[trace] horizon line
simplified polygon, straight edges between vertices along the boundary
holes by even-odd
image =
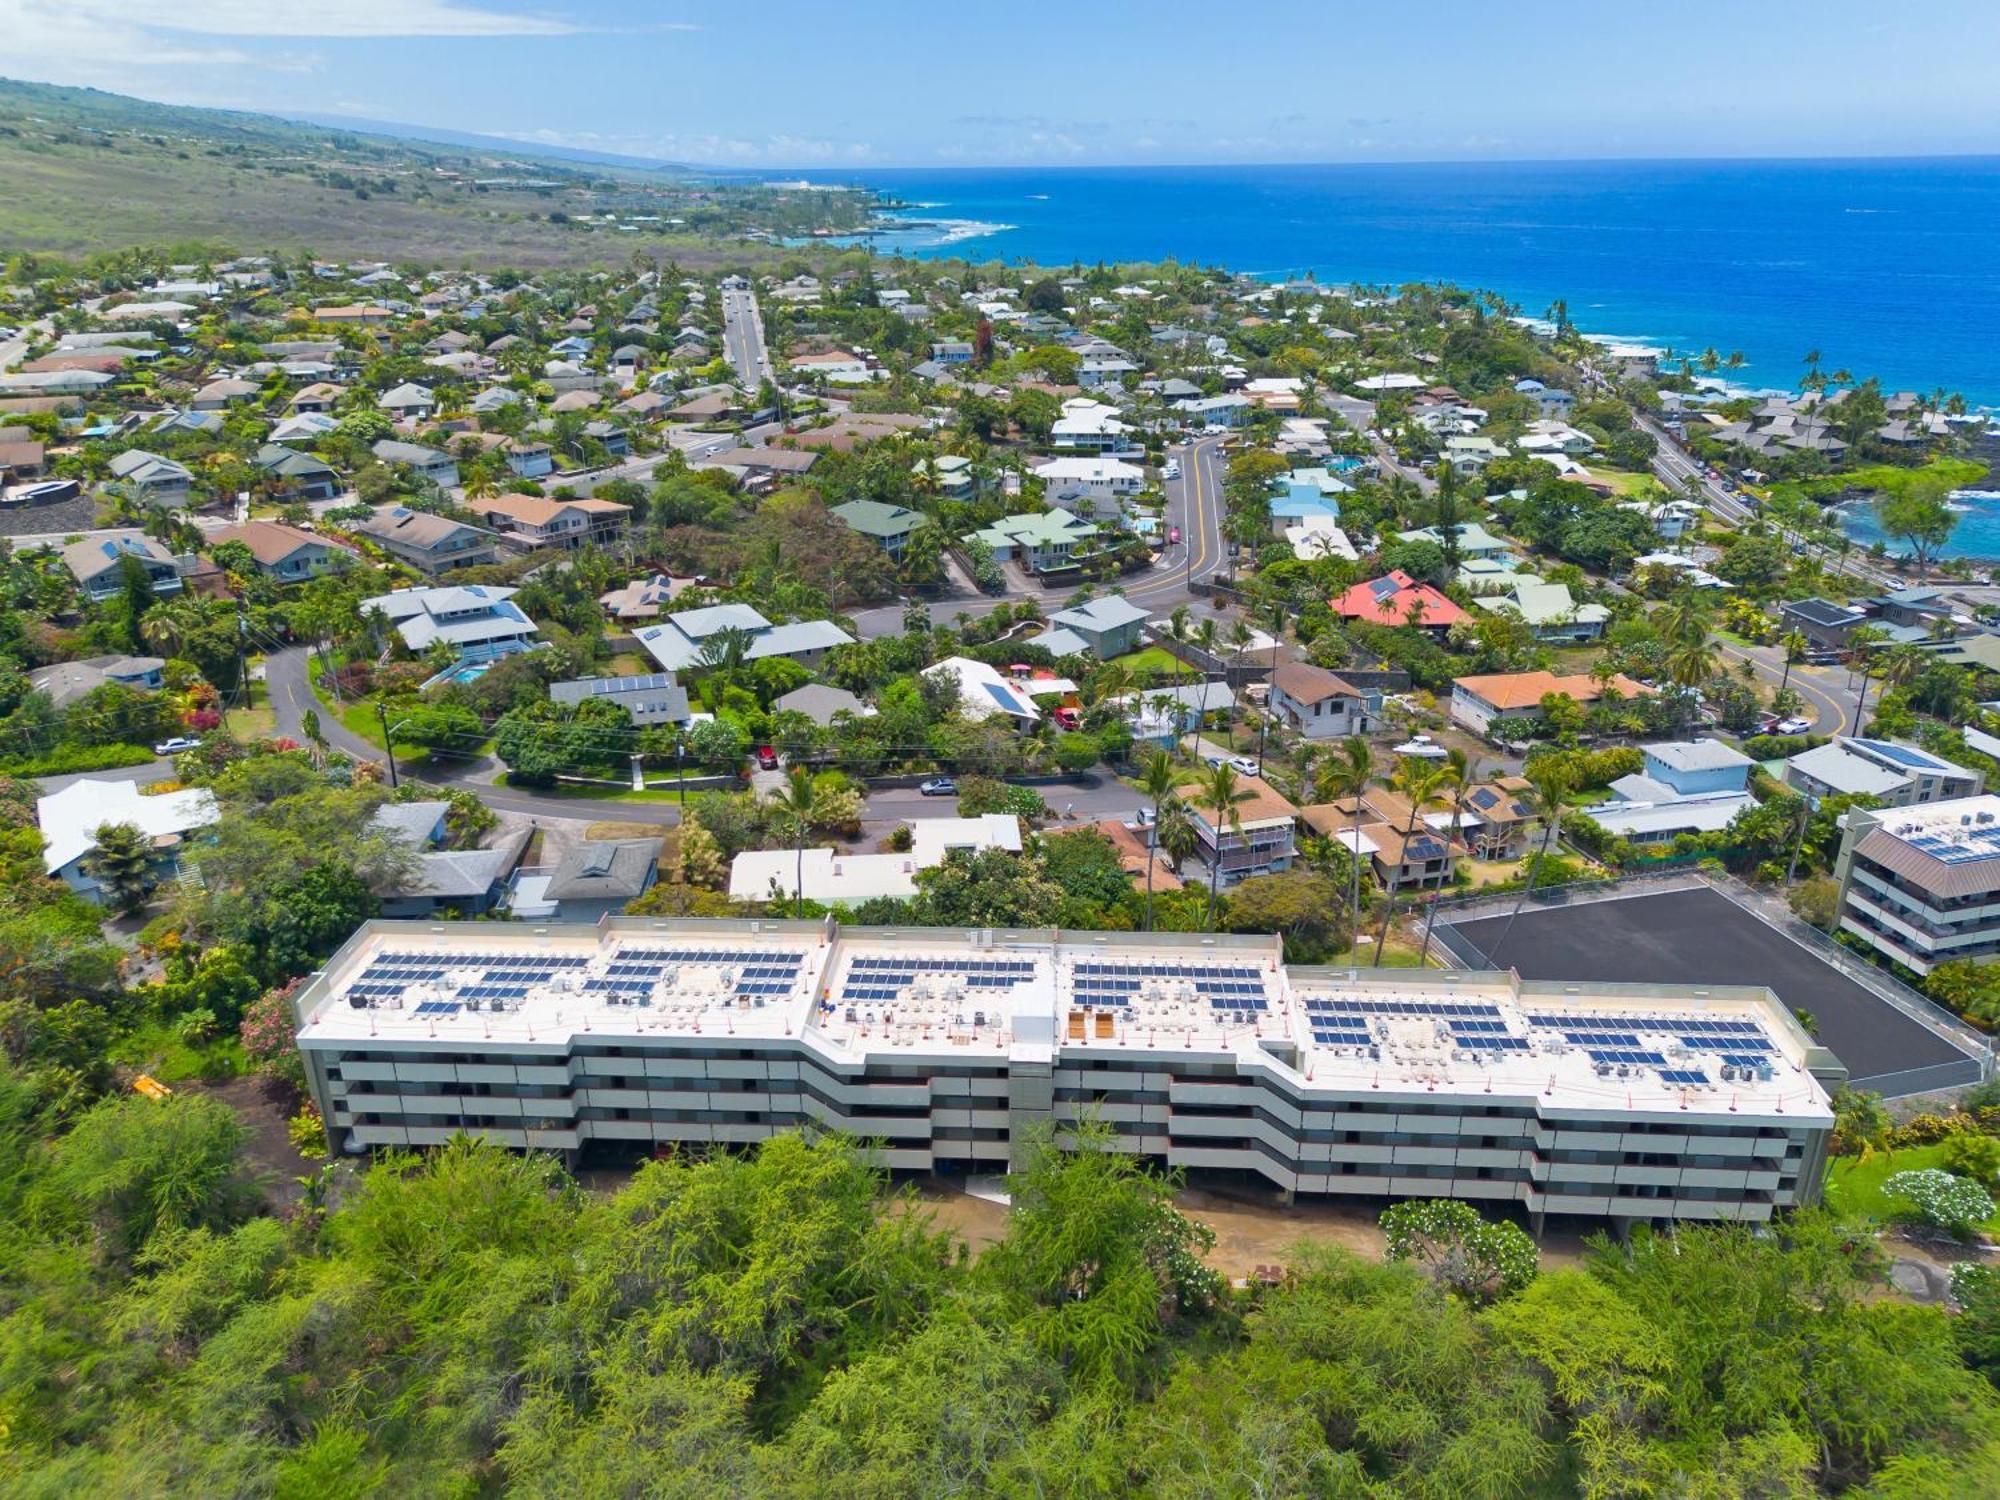
[[[1792,154],[1468,157],[1381,158],[1346,160],[1264,160],[1201,162],[1130,162],[1040,163],[1036,162],[878,163],[867,166],[778,164],[755,166],[694,162],[662,164],[732,175],[783,173],[809,179],[856,176],[871,172],[1024,171],[1068,172],[1168,170],[1234,170],[1283,168],[1544,166],[1858,163],[1863,162],[2000,162],[2000,148],[1958,152],[1891,152],[1828,154]],[[531,143],[515,137],[498,137],[529,147]]]

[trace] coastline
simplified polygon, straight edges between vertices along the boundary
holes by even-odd
[[[1941,158],[1913,160],[1607,162],[1119,168],[884,168],[853,179],[882,199],[869,233],[850,241],[892,255],[1054,268],[1090,262],[1227,266],[1268,282],[1313,271],[1322,282],[1376,284],[1436,281],[1495,290],[1532,314],[1561,299],[1579,330],[1617,330],[1620,341],[1697,353],[1710,343],[1744,351],[1743,388],[1795,390],[1805,349],[1825,349],[1826,366],[1880,377],[1884,390],[1957,390],[1982,415],[2000,410],[2000,375],[1978,330],[2000,326],[2000,286],[1990,279],[1990,244],[2000,237],[2000,159]],[[1676,252],[1658,254],[1661,235],[1671,234]]]

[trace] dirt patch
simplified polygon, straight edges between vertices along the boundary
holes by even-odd
[[[1302,1244],[1335,1246],[1375,1262],[1386,1256],[1386,1240],[1377,1223],[1382,1204],[1323,1200],[1290,1205],[1239,1201],[1202,1188],[1189,1187],[1176,1196],[1179,1209],[1215,1232],[1216,1244],[1205,1260],[1230,1279],[1248,1278],[1260,1266],[1291,1264]],[[1004,1237],[1009,1210],[1003,1205],[963,1192],[956,1183],[933,1180],[916,1185],[919,1203],[941,1229],[950,1229],[964,1239],[975,1257]],[[1569,1268],[1580,1263],[1585,1248],[1580,1236],[1549,1233],[1540,1244],[1544,1269]]]
[[[177,1087],[208,1094],[233,1107],[250,1131],[243,1153],[274,1207],[289,1208],[302,1196],[298,1179],[317,1170],[324,1158],[305,1158],[292,1144],[287,1129],[288,1115],[298,1107],[289,1088],[260,1077],[239,1077],[216,1083],[191,1082]]]
[[[657,824],[604,820],[588,824],[583,837],[589,841],[606,841],[651,839],[657,841],[661,839],[661,826]]]

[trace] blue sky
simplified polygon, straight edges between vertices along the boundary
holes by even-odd
[[[2000,152],[2000,107],[1991,75],[2000,51],[2000,3],[1940,0],[1907,11],[1872,0],[1686,0],[1675,6],[1438,0],[1427,6],[1274,0],[1252,5],[1019,0],[1004,6],[865,0],[731,4],[694,0],[313,0],[0,0],[0,75],[93,86],[171,102],[406,122],[649,157],[750,167],[1053,165]]]

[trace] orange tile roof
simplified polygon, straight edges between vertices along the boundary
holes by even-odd
[[[1454,679],[1454,686],[1463,688],[1497,710],[1517,709],[1539,705],[1544,696],[1555,693],[1582,704],[1595,703],[1603,694],[1596,680],[1583,673],[1564,677],[1543,670],[1523,673],[1475,675]],[[1646,696],[1649,690],[1620,672],[1610,680],[1609,686],[1628,699]]]

